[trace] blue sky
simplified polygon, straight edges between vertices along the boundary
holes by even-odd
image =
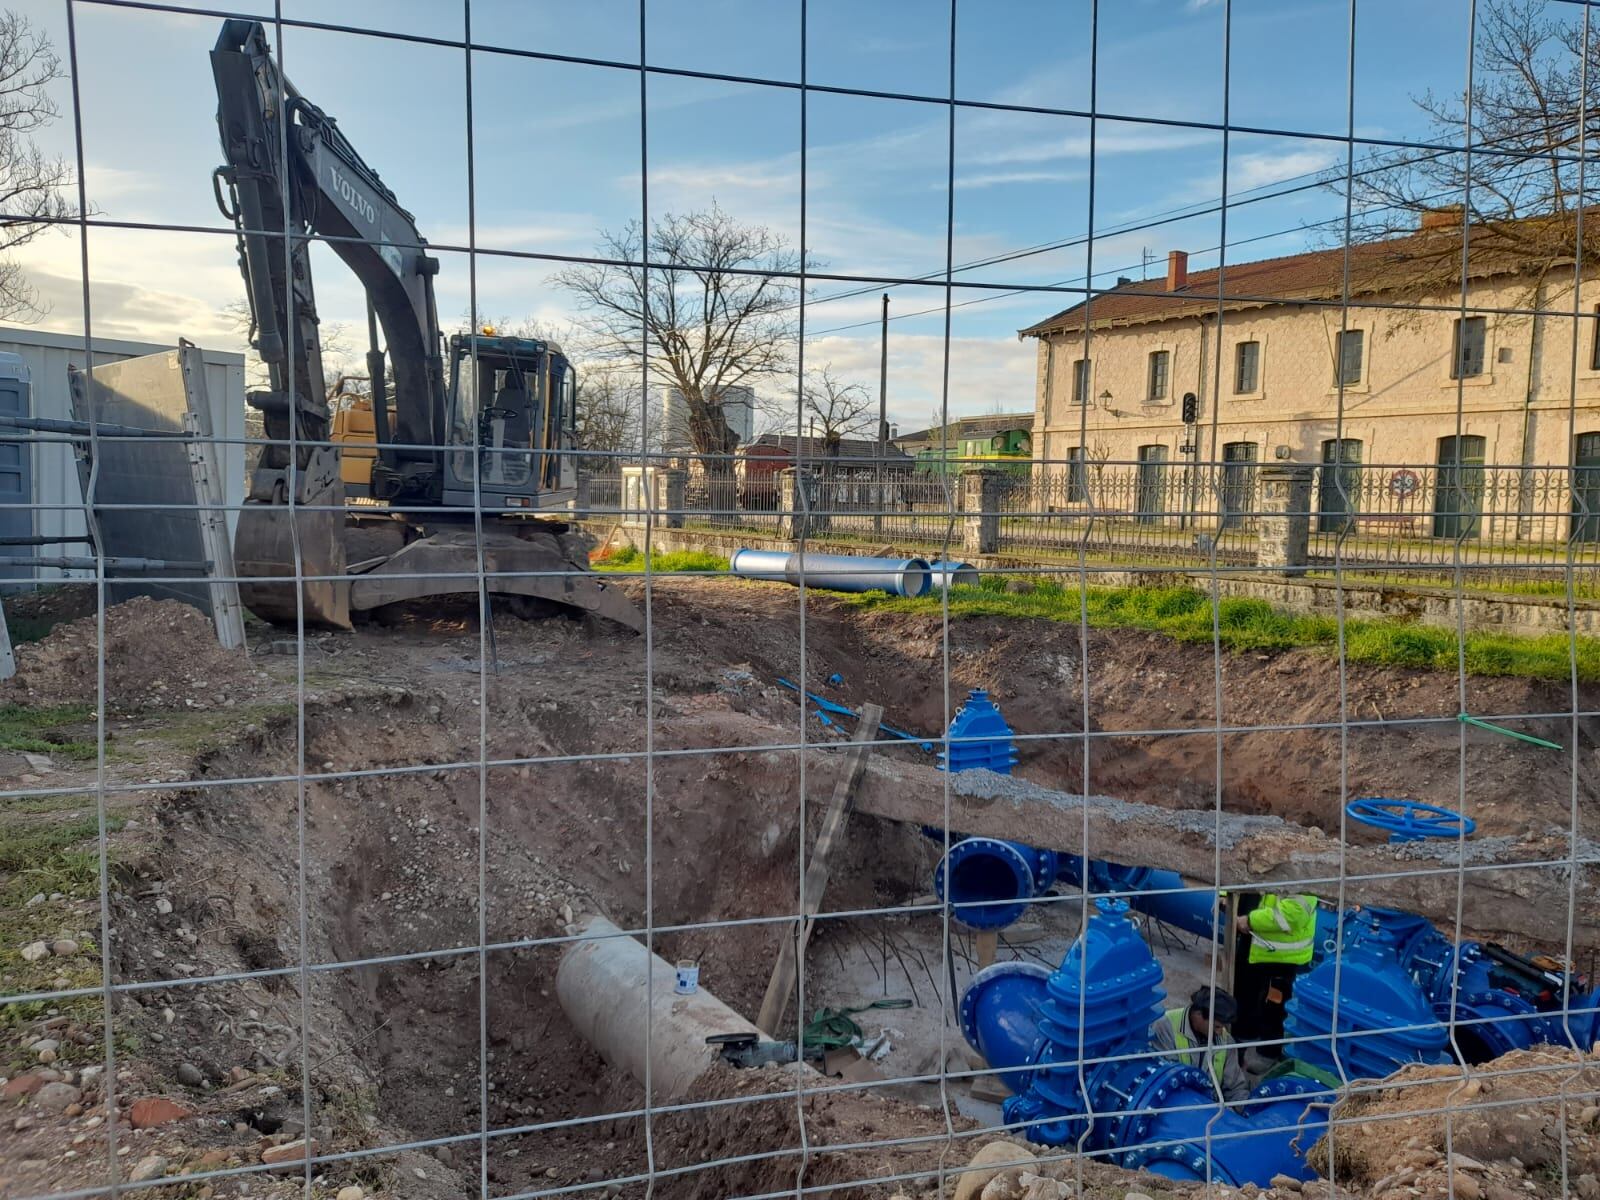
[[[1084,283],[1093,174],[1096,283],[1141,273],[1142,258],[1186,248],[1197,267],[1216,263],[1222,225],[1213,211],[1150,227],[1150,221],[1215,205],[1223,178],[1221,132],[1161,122],[1222,122],[1225,5],[1219,0],[1102,0],[1099,17],[1097,110],[1127,119],[1097,121],[1093,163],[1087,118],[969,108],[956,109],[953,256],[958,264],[1061,241],[1073,245],[960,274],[957,281],[1030,286]],[[478,245],[506,250],[580,255],[640,212],[640,85],[637,71],[479,51],[471,56]],[[220,23],[213,17],[76,5],[88,200],[105,219],[226,229],[212,201],[210,174],[219,161],[208,53]],[[1322,189],[1270,196],[1345,158],[1343,143],[1304,136],[1346,132],[1349,11],[1346,0],[1232,0],[1229,194],[1255,201],[1230,210],[1226,227],[1233,261],[1289,253],[1336,238],[1343,201]],[[807,253],[829,273],[915,277],[942,272],[946,259],[949,108],[941,104],[812,92],[806,111],[805,197]],[[437,244],[468,243],[466,54],[459,48],[286,26],[283,64],[300,91],[331,114]],[[799,243],[801,231],[801,100],[796,88],[652,74],[648,79],[650,206],[657,213],[717,205]],[[223,307],[243,297],[231,237],[208,232],[95,230],[90,235],[91,304],[97,334],[235,347],[240,336]],[[958,99],[1087,110],[1091,98],[1088,0],[961,0],[955,28]],[[1461,92],[1468,35],[1466,0],[1363,0],[1358,9],[1354,109],[1357,138],[1412,138],[1426,132],[1412,95]],[[945,0],[809,0],[806,73],[812,84],[939,97],[948,95],[951,11]],[[650,64],[789,82],[800,80],[799,0],[647,0]],[[949,411],[955,414],[1031,407],[1034,349],[1014,332],[1072,301],[1049,293],[1001,294],[955,289]],[[638,0],[473,0],[474,41],[485,45],[628,62],[639,61]],[[891,287],[890,417],[906,429],[927,423],[942,393],[943,288]],[[816,281],[806,312],[806,360],[876,389],[878,288]],[[446,39],[462,37],[461,8],[425,0],[282,0],[284,16]],[[574,317],[570,299],[549,285],[552,266],[535,260],[479,257],[479,311],[558,327]],[[52,305],[46,327],[82,332],[77,236],[49,235],[29,246],[24,261]],[[316,259],[323,320],[362,327],[362,295],[329,253]],[[441,251],[440,314],[452,326],[470,307],[467,255]],[[66,58],[63,0],[10,0],[50,34]],[[48,148],[72,155],[72,125],[65,119],[45,135]],[[1251,125],[1302,136],[1244,133]]]

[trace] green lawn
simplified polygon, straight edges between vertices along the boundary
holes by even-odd
[[[726,573],[729,569],[729,559],[702,551],[680,551],[647,555],[636,547],[630,545],[607,557],[593,562],[592,566],[594,570],[636,573],[643,573],[646,569],[648,556],[650,570],[656,572],[687,572]]]
[[[991,576],[974,588],[952,587],[949,602],[952,617],[1026,617],[1076,623],[1086,615],[1088,625],[1098,628],[1133,628],[1158,632],[1183,642],[1210,643],[1214,635],[1213,609],[1207,593],[1188,587],[1110,587],[1081,590],[1046,579],[1032,579],[1033,591],[1014,593],[1005,591],[1005,577]],[[1253,598],[1224,598],[1215,609],[1215,635],[1227,649],[1278,651],[1302,647],[1335,648],[1338,625],[1331,617],[1290,613]],[[1363,617],[1345,622],[1348,661],[1411,668],[1456,670],[1459,642],[1453,630]],[[1567,635],[1521,636],[1496,633],[1468,633],[1464,661],[1470,674],[1518,676],[1562,680],[1570,678],[1572,666]],[[942,598],[935,592],[913,600],[872,593],[842,597],[846,602],[864,608],[922,612],[939,612]],[[1600,681],[1600,638],[1577,638],[1576,668],[1580,681]]]

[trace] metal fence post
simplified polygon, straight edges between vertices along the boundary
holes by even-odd
[[[1000,526],[999,511],[1001,474],[993,469],[964,470],[960,475],[963,522],[963,554],[970,555],[996,554],[999,548]]]
[[[1259,467],[1260,507],[1257,515],[1258,531],[1257,566],[1293,575],[1302,573],[1308,562],[1311,487],[1315,468],[1308,464],[1270,463]]]
[[[587,470],[580,470],[577,476],[572,506],[573,514],[576,519],[584,519],[591,515],[592,497],[592,477]]]

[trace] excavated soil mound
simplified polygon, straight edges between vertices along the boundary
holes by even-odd
[[[1359,1188],[1373,1198],[1448,1195],[1496,1200],[1513,1196],[1600,1196],[1600,1138],[1595,1129],[1600,1113],[1593,1098],[1600,1089],[1600,1059],[1551,1046],[1510,1053],[1465,1073],[1457,1066],[1408,1066],[1377,1086],[1351,1093],[1334,1107],[1335,1132],[1314,1144],[1307,1159],[1342,1187]]]
[[[197,609],[178,601],[138,597],[106,609],[104,654],[108,703],[114,710],[155,709],[206,709],[226,707],[253,693],[261,678],[243,653],[221,649],[211,620]],[[39,707],[97,703],[97,661],[102,651],[96,617],[91,615],[58,626],[40,641],[16,647],[17,671],[13,678],[0,685],[0,701]]]

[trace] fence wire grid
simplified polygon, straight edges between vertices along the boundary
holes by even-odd
[[[0,604],[0,1196],[11,1197],[1051,1197],[1600,1195],[1600,1038],[1593,757],[1600,703],[1600,299],[1589,268],[1591,100],[1600,42],[1589,0],[1062,3],[318,3],[253,9],[133,0],[11,0],[0,19]]]

